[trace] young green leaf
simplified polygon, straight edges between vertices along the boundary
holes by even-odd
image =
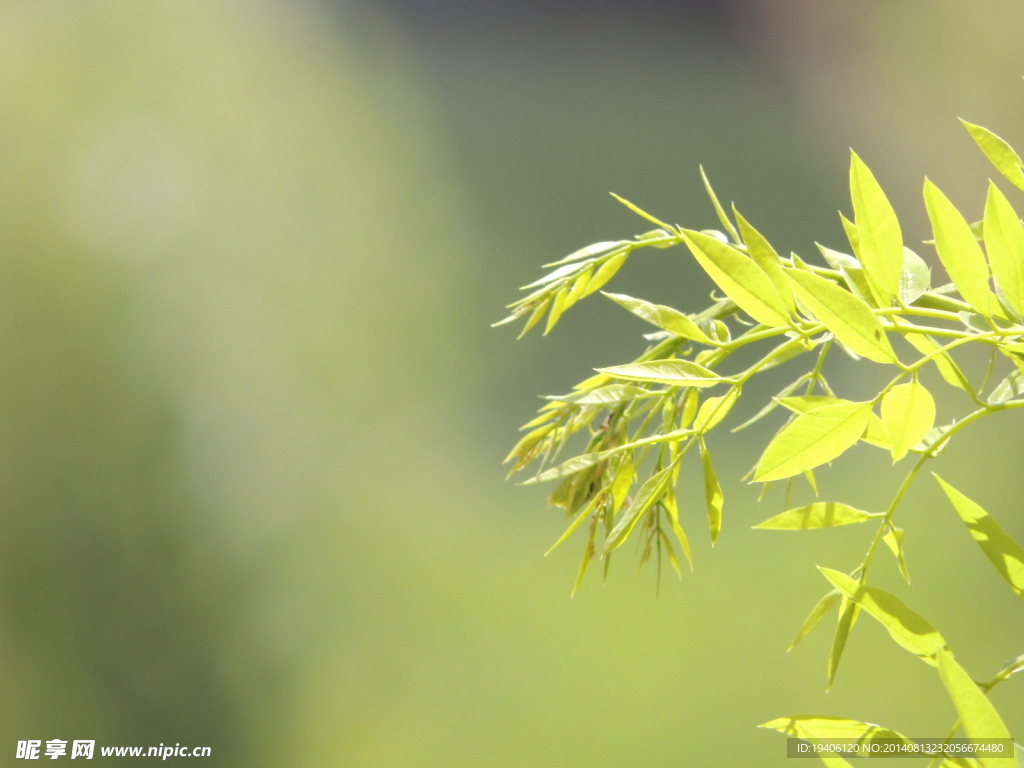
[[[1018,596],[1024,598],[1024,549],[1002,529],[996,521],[979,505],[964,495],[933,473],[948,498],[987,557]]]
[[[1024,168],[1021,159],[1005,140],[985,128],[968,122],[961,119],[961,123],[965,126],[980,148],[996,168],[1010,181],[1020,188],[1024,190]]]
[[[818,624],[831,610],[834,605],[840,600],[841,596],[838,591],[831,591],[824,596],[817,602],[812,610],[799,629],[797,634],[786,651],[790,651],[798,645]]]
[[[570,393],[565,395],[555,396],[545,396],[545,399],[562,403],[581,405],[616,405],[626,402],[652,396],[658,393],[629,384],[610,384],[598,388]]]
[[[637,523],[648,510],[661,498],[671,481],[675,463],[673,463],[653,475],[642,485],[632,503],[624,512],[612,530],[605,544],[605,553],[610,552],[619,546],[629,535]]]
[[[627,241],[605,241],[592,244],[584,247],[558,261],[544,265],[545,268],[558,267],[568,263],[578,261],[606,253],[614,249],[623,248],[629,248],[631,244]]]
[[[933,427],[936,411],[934,399],[925,387],[916,379],[911,382],[895,386],[881,399],[881,421],[891,442],[891,453],[894,463],[904,457],[908,451],[927,435]]]
[[[917,655],[932,666],[936,665],[936,652],[949,649],[940,634],[922,617],[909,609],[895,596],[881,589],[860,584],[846,574],[818,566],[822,573],[846,598],[856,603],[881,623],[896,643]]]
[[[752,259],[756,262],[772,281],[790,313],[795,312],[796,308],[792,290],[785,276],[782,263],[777,253],[767,240],[752,226],[744,219],[737,209],[733,205],[733,212],[736,218],[743,241]]]
[[[693,422],[693,429],[698,432],[703,433],[711,430],[724,419],[740,396],[740,389],[737,387],[730,390],[726,395],[707,398],[701,405]]]
[[[632,452],[628,451],[623,454],[616,471],[615,476],[611,484],[611,493],[612,501],[611,516],[617,515],[627,497],[634,479],[635,469]]]
[[[861,437],[861,440],[867,443],[884,449],[888,451],[891,450],[892,443],[880,418],[873,411],[869,416],[868,425],[864,433]]]
[[[608,458],[614,451],[601,451],[581,455],[568,460],[557,466],[521,482],[520,485],[530,485],[566,477],[591,467]]]
[[[649,221],[664,230],[672,230],[671,226],[659,220],[652,215],[637,206],[631,202],[614,193],[610,193],[617,201],[636,214]]]
[[[704,480],[705,496],[712,547],[717,539],[721,529],[724,498],[720,484],[712,464],[710,453],[707,449],[702,438],[699,443]]]
[[[872,406],[870,402],[860,403],[846,403],[823,406],[800,416],[780,432],[767,447],[758,464],[754,480],[761,482],[782,479],[795,475],[835,459],[856,443],[866,429]]]
[[[970,394],[973,392],[971,386],[965,375],[949,354],[944,353],[932,359],[943,379],[952,386],[956,387]],[[918,333],[905,333],[904,338],[917,350],[925,355],[930,355],[940,350],[940,345],[930,336]]]
[[[1024,375],[1018,370],[1012,372],[999,383],[993,390],[988,399],[989,404],[997,405],[1012,401],[1020,400],[1024,395]]]
[[[989,316],[998,310],[998,301],[989,287],[989,268],[982,250],[965,219],[942,192],[931,181],[926,179],[924,193],[927,210],[933,228],[936,250],[939,257],[964,300],[982,315]]]
[[[1024,317],[1024,227],[1007,199],[994,183],[990,182],[985,208],[984,229],[984,239],[990,266],[997,285],[1009,308],[1019,317]]]
[[[838,502],[817,502],[811,504],[791,509],[773,517],[753,527],[757,529],[796,530],[814,529],[839,526],[862,522],[883,515],[879,513],[869,513]]]
[[[788,385],[767,403],[759,412],[742,424],[734,428],[730,431],[735,433],[758,422],[777,408],[786,397],[807,381],[806,374]]]
[[[752,260],[735,249],[704,233],[685,229],[683,239],[696,259],[720,289],[745,312],[758,322],[770,327],[783,327],[789,325],[788,312],[786,305],[768,275]]]
[[[584,520],[586,520],[604,497],[604,493],[597,493],[585,507],[581,509],[572,522],[553,545],[544,554],[545,557],[550,554],[577,530]]]
[[[647,382],[667,384],[673,386],[710,387],[719,383],[731,381],[696,363],[686,360],[656,360],[596,369],[600,372],[615,378]]]
[[[993,705],[970,676],[948,651],[939,648],[937,652],[937,665],[942,682],[950,696],[968,738],[981,739],[1011,739],[1008,729]],[[979,760],[984,768],[1017,768],[1017,760],[1013,757],[996,758],[984,756],[979,752]]]
[[[788,268],[785,272],[791,280],[797,297],[818,320],[841,342],[859,355],[879,363],[897,363],[897,357],[878,319],[867,304],[852,294],[830,281],[812,273]]]
[[[858,255],[870,282],[882,303],[888,305],[899,290],[903,263],[903,239],[898,219],[892,207],[872,173],[855,152],[851,152],[850,182],[851,192],[859,241]]]
[[[893,554],[896,559],[899,570],[906,582],[910,584],[910,578],[908,569],[906,563],[903,545],[903,537],[904,533],[903,529],[889,525],[883,536],[883,541]]]
[[[822,715],[797,715],[776,719],[757,727],[772,729],[793,736],[799,727],[816,739],[847,739],[859,741],[868,741],[879,739],[909,742],[907,738],[899,733],[883,726],[838,716]]]
[[[707,337],[688,316],[671,307],[654,304],[622,294],[604,293],[604,295],[642,319],[664,330],[679,336],[706,344],[712,343]]]
[[[722,224],[732,237],[734,241],[739,241],[739,235],[735,227],[729,219],[723,207],[715,194],[708,178],[702,165],[700,165],[700,171],[705,188],[708,195],[711,200],[717,215]]]
[[[590,565],[596,554],[595,538],[596,530],[596,518],[591,524],[590,537],[586,546],[584,552],[574,585],[570,598],[574,597],[581,585],[584,577]]]
[[[778,403],[795,413],[801,414],[806,413],[826,405],[848,404],[852,401],[845,400],[831,396],[815,395],[805,395],[803,396],[794,396],[777,398]]]
[[[691,551],[688,539],[679,521],[678,506],[674,490],[670,485],[662,499],[662,505],[667,511],[672,529],[684,553],[691,571],[693,570],[693,564]]]
[[[827,672],[827,686],[826,690],[830,690],[834,682],[842,656],[852,628],[859,614],[860,606],[853,601],[843,599],[843,605],[830,650]]]
[[[569,290],[564,288],[556,294],[551,308],[543,335],[547,335],[555,326],[563,313],[567,307],[567,298],[569,294]]]
[[[612,279],[626,261],[630,252],[626,250],[620,252],[616,252],[599,267],[587,284],[583,296],[588,296],[599,290],[608,282]]]
[[[931,273],[930,269],[921,257],[906,246],[903,250],[904,256],[899,291],[899,297],[901,302],[906,305],[911,305],[926,292],[931,288]]]

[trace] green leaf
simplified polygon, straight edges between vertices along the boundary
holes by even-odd
[[[960,294],[976,311],[985,316],[989,316],[998,310],[998,301],[989,287],[989,268],[982,250],[965,219],[942,192],[931,181],[926,179],[924,190],[924,198],[934,234],[936,251]]]
[[[581,260],[600,255],[612,250],[622,247],[628,249],[632,245],[627,241],[605,241],[592,244],[584,247],[558,261],[544,265],[545,268],[556,267],[572,262]]]
[[[678,507],[674,491],[670,485],[662,499],[662,505],[668,513],[671,526],[688,562],[689,567],[692,572],[693,564],[691,551],[688,539],[679,521]]]
[[[965,670],[946,650],[940,649],[937,652],[937,663],[941,679],[956,709],[967,737],[977,739],[1011,739],[1008,729],[993,705]],[[1017,768],[1016,759],[1012,757],[1000,758],[987,757],[979,753],[978,758],[983,768]]]
[[[867,443],[884,449],[888,451],[891,450],[891,441],[880,418],[873,411],[869,417],[867,428],[861,438],[861,440]]]
[[[592,524],[590,533],[590,537],[584,551],[583,557],[575,580],[573,589],[570,598],[574,597],[581,585],[584,577],[590,565],[596,554],[595,540],[596,526]]]
[[[604,552],[608,553],[618,547],[629,535],[642,516],[661,498],[671,481],[676,462],[673,463],[653,475],[642,485],[632,503],[623,513],[606,540]]]
[[[910,249],[905,247],[903,251],[904,255],[899,292],[899,296],[902,303],[910,305],[931,288],[931,273],[930,269],[921,257]]]
[[[626,499],[634,479],[635,469],[632,452],[626,451],[617,468],[615,476],[611,484],[612,507],[611,512],[612,517],[618,513]]]
[[[859,355],[879,363],[897,363],[897,357],[878,319],[867,304],[849,292],[830,281],[815,274],[788,268],[785,273],[791,278],[797,297],[818,320],[841,342]]]
[[[985,208],[984,229],[984,239],[990,266],[997,286],[1008,306],[1019,317],[1024,317],[1024,227],[1007,199],[994,183],[990,182]]]
[[[528,320],[525,324],[517,339],[523,338],[542,318],[545,312],[553,301],[550,297],[542,302],[536,307]]]
[[[699,445],[702,463],[704,482],[706,505],[712,546],[715,544],[721,529],[724,498],[720,484],[712,464],[710,453],[701,438]]]
[[[831,591],[821,598],[814,607],[799,629],[797,634],[787,650],[790,651],[798,645],[818,624],[831,610],[834,605],[840,600],[841,596],[838,591]]]
[[[795,715],[776,719],[757,727],[772,729],[788,735],[795,736],[798,728],[810,734],[812,739],[847,739],[868,742],[876,739],[909,741],[904,735],[883,726],[838,716],[822,715]]]
[[[802,376],[788,385],[766,404],[759,412],[742,424],[732,429],[731,432],[737,432],[758,422],[777,408],[787,397],[807,380],[806,376]]]
[[[530,485],[566,477],[593,466],[608,458],[613,451],[601,451],[581,455],[568,460],[557,466],[521,482],[520,485]]]
[[[988,399],[989,404],[998,405],[1013,400],[1020,400],[1024,395],[1024,375],[1018,370],[1012,372],[999,383],[993,390]]]
[[[629,255],[629,250],[614,254],[603,263],[590,280],[587,285],[583,295],[588,296],[599,290],[608,282],[612,279],[626,261]]]
[[[1015,540],[1008,536],[995,520],[979,505],[964,495],[933,473],[945,493],[961,518],[967,526],[972,536],[995,567],[1017,595],[1024,598],[1024,550]]]
[[[740,389],[737,387],[730,390],[726,395],[708,398],[702,403],[693,423],[693,429],[701,433],[709,431],[722,421],[730,411],[740,395]]]
[[[800,414],[806,413],[826,405],[848,404],[852,401],[845,400],[831,396],[815,395],[805,395],[803,396],[796,396],[777,398],[779,403],[791,411]]]
[[[549,400],[563,403],[581,405],[617,405],[622,403],[659,394],[630,384],[610,384],[598,388],[556,396],[544,396]]]
[[[932,358],[932,362],[936,365],[942,378],[951,385],[971,394],[972,388],[966,376],[947,352]],[[920,352],[927,356],[939,351],[941,347],[931,336],[917,333],[905,333],[904,338]]]
[[[686,360],[656,360],[595,369],[602,373],[617,378],[630,380],[660,383],[675,386],[710,387],[719,383],[731,381],[696,363]]]
[[[862,522],[872,518],[882,517],[882,513],[869,513],[838,502],[818,502],[791,509],[773,517],[753,527],[757,529],[796,530],[814,529],[839,526]]]
[[[858,255],[868,277],[882,303],[888,305],[899,290],[903,265],[903,242],[901,229],[895,212],[872,173],[855,152],[851,152],[850,185],[856,225],[860,241]]]
[[[595,495],[587,505],[578,513],[571,523],[558,539],[544,554],[545,557],[550,554],[577,530],[584,520],[586,520],[594,510],[604,495],[600,493]]]
[[[928,434],[934,425],[936,411],[934,399],[925,387],[916,379],[910,383],[894,386],[881,400],[881,421],[891,442],[891,453],[894,463],[904,457],[908,451]]]
[[[563,313],[567,307],[567,298],[570,291],[564,288],[556,294],[551,308],[543,335],[547,335],[555,326]]]
[[[777,253],[767,240],[752,226],[744,219],[737,209],[733,205],[733,212],[738,223],[743,242],[746,246],[751,257],[770,278],[790,313],[795,312],[796,307],[792,290],[785,276],[781,260]]]
[[[622,294],[605,293],[603,294],[625,308],[635,315],[661,329],[682,337],[710,345],[710,340],[688,316],[671,307],[654,304]]]
[[[1020,188],[1024,190],[1024,170],[1021,159],[1005,140],[985,128],[968,122],[961,119],[961,123],[965,126],[984,153],[996,168],[1010,181]]]
[[[922,617],[908,608],[895,596],[881,589],[860,584],[846,574],[818,566],[826,578],[848,599],[854,602],[879,621],[897,643],[933,666],[937,663],[935,657],[940,650],[949,650],[940,634]]]
[[[800,416],[780,432],[767,447],[758,464],[754,480],[764,482],[781,479],[795,475],[835,459],[856,443],[866,429],[872,406],[870,402],[860,403],[846,403],[823,406]]]
[[[844,600],[843,605],[831,646],[828,662],[827,685],[826,691],[831,689],[850,633],[860,611],[860,606],[852,601]]]
[[[770,327],[783,327],[789,325],[788,312],[786,305],[769,277],[754,261],[733,248],[706,234],[690,230],[684,230],[683,239],[696,259],[723,292],[756,321]]]
[[[903,545],[903,540],[904,530],[897,527],[889,525],[883,536],[883,540],[896,559],[899,570],[905,581],[910,584],[910,578],[908,569],[906,563]]]
[[[723,207],[715,194],[702,165],[700,165],[700,171],[704,185],[708,195],[712,202],[718,217],[722,224],[731,235],[734,241],[739,241],[739,235],[735,227],[729,219]]]
[[[659,227],[666,230],[672,230],[671,225],[664,223],[629,201],[614,193],[610,193],[617,201],[638,215]]]

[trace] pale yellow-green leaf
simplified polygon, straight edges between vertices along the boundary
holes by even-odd
[[[1024,189],[1024,170],[1021,159],[1009,144],[1003,139],[982,126],[975,125],[961,119],[962,123],[991,162],[1005,177],[1021,189]]]
[[[934,399],[925,387],[918,380],[895,386],[881,399],[881,417],[882,423],[891,443],[891,453],[894,463],[904,457],[909,450],[918,443],[930,432],[934,425],[936,410]]]
[[[818,624],[831,610],[834,605],[840,600],[841,596],[838,591],[833,591],[828,593],[819,600],[801,626],[797,634],[787,650],[790,651],[800,643]]]
[[[606,260],[597,270],[588,282],[583,294],[583,296],[587,296],[599,290],[609,281],[610,281],[626,261],[629,255],[629,250],[616,253]]]
[[[711,343],[708,338],[688,316],[671,307],[655,304],[625,295],[604,292],[606,296],[638,317],[662,329],[679,336],[706,344]]]
[[[555,326],[563,313],[567,307],[566,304],[569,290],[564,288],[556,294],[551,308],[543,335],[547,335]]]
[[[740,396],[740,388],[732,388],[726,395],[707,398],[701,405],[693,422],[693,428],[698,432],[706,432],[712,429],[724,419]]]
[[[910,577],[905,558],[905,554],[903,545],[904,530],[894,526],[887,526],[887,529],[883,536],[883,540],[896,559],[899,571],[907,583],[910,583]]]
[[[614,193],[610,193],[616,200],[636,214],[665,230],[672,230],[671,226],[661,221],[649,213],[640,208],[631,202]]]
[[[735,227],[729,219],[723,207],[719,201],[701,164],[700,171],[704,185],[708,195],[711,200],[717,215],[719,219],[728,232],[732,235],[734,241],[739,241],[739,236]]]
[[[778,434],[767,447],[758,464],[754,480],[761,482],[782,479],[795,475],[835,459],[856,443],[865,430],[872,407],[870,402],[860,403],[845,403],[823,406],[801,415]]]
[[[680,523],[679,519],[678,506],[674,490],[670,485],[662,499],[662,505],[667,511],[672,529],[684,553],[691,571],[693,570],[693,564],[691,550],[687,537]]]
[[[891,450],[891,441],[880,418],[873,411],[869,417],[867,428],[861,438],[861,440],[867,443],[887,450]]]
[[[969,381],[950,355],[944,352],[932,359],[944,380],[951,385],[969,393],[972,391]],[[940,349],[940,345],[930,336],[918,333],[907,333],[903,336],[910,344],[925,355],[933,354]]]
[[[586,259],[606,253],[614,249],[623,248],[628,249],[630,245],[627,241],[605,241],[592,244],[584,247],[558,261],[544,265],[545,268],[556,267],[572,262]]]
[[[858,256],[870,281],[883,304],[891,304],[891,298],[899,292],[903,261],[903,239],[898,219],[891,205],[874,176],[856,153],[851,152],[850,185],[856,225],[859,238]]]
[[[545,557],[550,554],[577,530],[584,520],[586,520],[604,497],[604,494],[595,494],[591,500],[576,516],[572,522],[553,545],[545,553]]]
[[[795,312],[796,307],[792,289],[783,271],[783,265],[777,253],[763,235],[745,220],[734,205],[733,211],[737,221],[742,239],[751,257],[769,277],[776,288],[790,313]]]
[[[900,283],[899,296],[901,302],[906,305],[911,305],[931,288],[931,276],[930,269],[921,257],[909,248],[904,248],[904,257]]]
[[[931,181],[926,179],[924,193],[927,211],[932,224],[936,250],[951,279],[966,302],[982,315],[989,316],[999,309],[996,298],[989,286],[989,268],[983,252],[967,222],[961,214],[942,192]]]
[[[897,361],[896,355],[878,319],[867,304],[857,297],[830,281],[812,273],[788,268],[785,272],[791,280],[798,299],[841,342],[862,357],[881,363],[893,363]]]
[[[651,476],[639,489],[632,503],[622,514],[611,531],[605,544],[605,553],[609,552],[622,544],[645,513],[661,498],[670,482],[675,465],[672,464]]]
[[[778,403],[784,406],[789,410],[795,413],[801,414],[806,413],[826,405],[849,404],[851,401],[846,400],[830,396],[820,395],[805,395],[803,396],[792,396],[777,398]]]
[[[862,522],[875,517],[880,517],[882,513],[869,513],[838,502],[818,502],[791,509],[752,527],[759,529],[792,530],[800,530],[833,527]]]
[[[517,338],[521,339],[540,321],[553,300],[549,297],[540,303],[534,310]]]
[[[545,396],[546,399],[563,403],[581,405],[615,405],[651,396],[658,393],[629,384],[610,384],[589,390],[573,392],[565,395],[553,396]]]
[[[972,536],[995,567],[1017,595],[1024,598],[1024,551],[981,506],[935,475],[938,482],[961,518],[967,526]]]
[[[751,259],[735,249],[704,233],[684,229],[684,241],[698,262],[723,292],[756,321],[771,327],[789,326],[788,311],[786,305],[768,275]]]
[[[843,653],[850,634],[859,614],[860,606],[853,601],[843,600],[840,615],[830,649],[827,670],[827,686],[826,690],[830,690],[834,682]]]
[[[967,737],[974,739],[1010,739],[1011,737],[1005,724],[993,705],[961,665],[946,650],[941,649],[937,650],[937,661],[940,677],[955,707]],[[1012,755],[1007,757],[991,757],[979,752],[978,758],[983,768],[1017,768],[1017,761]]]
[[[856,603],[881,623],[896,643],[918,656],[932,666],[936,665],[936,652],[948,648],[942,636],[922,617],[908,608],[895,596],[881,589],[860,584],[846,574],[818,566],[826,578],[848,599]]]
[[[816,739],[848,739],[860,741],[868,741],[877,739],[909,741],[905,736],[891,729],[879,725],[838,716],[824,715],[796,715],[788,717],[778,718],[757,727],[771,729],[794,736],[797,728],[801,728]]]
[[[712,464],[711,456],[702,439],[699,444],[701,455],[707,512],[712,546],[716,542],[721,529],[724,498],[720,484]]]
[[[623,455],[617,468],[616,473],[611,485],[612,506],[611,514],[616,516],[621,508],[633,483],[635,471],[632,452],[627,450]]]
[[[667,384],[674,386],[709,387],[728,380],[699,364],[686,360],[656,360],[595,369],[602,373],[620,379]]]
[[[1007,199],[994,183],[990,182],[984,214],[984,240],[990,266],[996,283],[1009,308],[1019,317],[1024,317],[1024,227]]]

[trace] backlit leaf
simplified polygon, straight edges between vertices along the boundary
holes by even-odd
[[[934,399],[925,387],[916,379],[912,382],[895,386],[881,399],[881,421],[891,442],[891,453],[894,463],[904,457],[910,448],[922,440],[933,429],[936,411]]]
[[[830,649],[827,672],[827,690],[832,688],[849,635],[860,611],[860,607],[854,601],[844,600],[839,619]]]
[[[896,214],[874,176],[856,153],[851,153],[850,184],[856,226],[860,241],[858,255],[870,281],[883,304],[888,304],[899,291],[903,264],[903,243],[902,234]]]
[[[982,250],[965,219],[942,192],[930,180],[926,180],[924,190],[925,202],[934,233],[936,251],[959,292],[966,302],[982,315],[989,316],[998,309],[997,301],[989,286],[989,268]]]
[[[715,194],[702,165],[700,165],[700,171],[704,185],[708,195],[711,200],[719,219],[728,232],[732,235],[734,241],[739,241],[739,235],[735,227],[729,219],[723,207]]]
[[[932,359],[943,379],[951,385],[971,394],[972,390],[969,381],[949,354],[944,353]],[[929,355],[939,350],[940,346],[931,336],[917,333],[908,333],[903,336],[910,344],[925,355]]]
[[[600,372],[616,378],[665,384],[676,386],[709,387],[728,380],[699,364],[686,360],[657,360],[596,369]]]
[[[782,263],[777,253],[767,240],[752,226],[746,221],[734,206],[733,211],[737,221],[743,242],[747,247],[750,256],[770,278],[789,311],[794,312],[796,308],[792,290],[785,276]]]
[[[587,296],[599,290],[609,281],[610,281],[626,261],[629,255],[629,250],[616,253],[606,260],[597,270],[589,281],[583,295]]]
[[[906,563],[903,545],[903,539],[904,531],[897,527],[889,525],[883,536],[883,541],[893,554],[896,559],[899,570],[906,582],[910,582],[909,572]]]
[[[704,483],[706,504],[712,545],[716,542],[721,529],[724,498],[720,484],[712,464],[710,453],[701,438],[699,445],[701,455]]]
[[[616,405],[625,402],[651,396],[658,393],[629,384],[609,384],[595,389],[571,393],[558,396],[546,396],[545,399],[564,403],[582,405]]]
[[[985,209],[984,238],[990,266],[997,285],[1009,308],[1019,317],[1024,317],[1024,227],[1007,199],[994,183],[990,183]]]
[[[726,395],[707,398],[701,405],[692,426],[697,432],[708,432],[724,419],[740,396],[740,391],[738,387],[730,390]]]
[[[870,741],[876,739],[910,741],[900,733],[883,726],[838,716],[822,715],[797,715],[776,719],[757,727],[772,729],[795,737],[798,726],[816,739],[848,739],[860,741]]]
[[[1019,400],[1024,397],[1024,375],[1018,370],[1012,372],[999,383],[993,390],[988,399],[989,403],[995,405],[1001,404],[1013,400]]]
[[[800,643],[818,624],[831,610],[834,605],[840,600],[841,596],[838,591],[832,591],[823,596],[814,607],[799,629],[797,634],[787,650],[790,651]]]
[[[841,342],[859,355],[879,363],[894,363],[898,359],[878,319],[867,304],[849,292],[830,281],[812,273],[787,268],[786,273],[792,280],[797,297],[818,320]]]
[[[778,398],[778,402],[793,412],[800,414],[806,413],[826,405],[848,404],[852,401],[845,400],[830,396],[818,395],[806,395],[804,396],[794,396]]]
[[[949,648],[939,633],[922,617],[908,608],[895,596],[881,589],[860,584],[846,574],[818,566],[826,578],[848,599],[856,603],[881,623],[896,643],[920,657],[932,666],[936,665],[936,652]]]
[[[621,544],[629,535],[637,523],[642,517],[662,496],[671,480],[675,462],[651,476],[639,489],[632,503],[622,514],[609,535],[605,545],[605,553],[610,552]]]
[[[864,432],[871,412],[872,403],[845,403],[823,406],[800,416],[780,432],[770,443],[759,461],[754,480],[762,482],[781,479],[795,475],[835,459],[856,443]]]
[[[707,344],[711,342],[707,337],[688,316],[671,307],[654,304],[622,294],[605,293],[603,294],[642,319],[662,329],[679,336]]]
[[[557,267],[567,263],[581,260],[600,255],[617,248],[628,248],[630,245],[628,241],[606,241],[596,243],[586,246],[556,262],[544,265],[546,268],[553,267]]]
[[[818,502],[791,509],[752,527],[759,529],[794,530],[814,529],[839,526],[862,522],[875,517],[881,517],[882,513],[869,513],[838,502]]]
[[[967,737],[975,739],[1010,739],[1011,737],[1005,724],[993,705],[965,670],[947,651],[941,649],[937,650],[937,663],[941,679],[956,709]],[[984,768],[1017,768],[1017,760],[1013,757],[995,758],[979,752],[978,758]]]
[[[972,124],[961,119],[961,123],[965,126],[978,145],[996,168],[1010,181],[1020,188],[1024,190],[1024,170],[1021,159],[1009,144],[1004,140],[984,127]]]
[[[979,505],[935,475],[938,482],[961,518],[967,526],[972,536],[998,571],[1018,596],[1024,598],[1024,549],[1002,529],[996,521]]]
[[[722,291],[744,311],[758,322],[771,327],[789,326],[787,307],[768,275],[751,259],[733,248],[706,234],[690,230],[684,230],[684,240],[696,259]]]
[[[920,256],[908,248],[904,248],[904,255],[899,292],[900,300],[907,305],[911,304],[931,288],[931,270]]]

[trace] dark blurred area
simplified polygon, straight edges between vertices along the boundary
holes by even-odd
[[[813,565],[848,568],[867,542],[857,531],[774,537],[748,527],[775,512],[739,481],[771,431],[724,435],[716,445],[727,499],[725,530],[713,553],[704,538],[698,494],[685,494],[685,523],[694,530],[696,572],[654,594],[654,576],[626,561],[567,600],[579,555],[574,541],[546,560],[540,557],[565,524],[537,491],[504,483],[501,460],[544,393],[564,391],[593,368],[634,358],[647,328],[598,296],[573,309],[548,339],[488,327],[545,264],[591,241],[626,238],[648,227],[607,195],[613,190],[667,220],[700,228],[716,225],[697,167],[779,248],[813,258],[815,241],[841,245],[849,146],[857,146],[907,220],[908,240],[926,238],[919,186],[926,169],[956,202],[979,209],[988,169],[954,119],[961,114],[1024,144],[1018,4],[825,0],[789,2],[233,2],[9,0],[0,4],[0,754],[24,739],[96,739],[99,745],[208,744],[214,766],[784,765],[784,743],[754,726],[788,712],[821,710],[871,720],[923,737],[943,733],[953,716],[934,674],[865,620],[853,636],[835,690],[824,696],[827,628],[787,657],[783,649],[825,586]],[[923,484],[905,516],[913,588],[902,586],[893,564],[879,578],[941,628],[971,671],[986,676],[1018,648],[1023,622],[1017,606],[934,489]],[[968,434],[940,471],[1023,538],[1016,467],[1019,421]],[[712,285],[675,249],[632,260],[613,289],[698,312]],[[860,451],[829,478],[831,491],[874,509],[896,484],[886,461]],[[1008,686],[994,697],[1013,729],[1024,722],[1020,696]],[[839,377],[852,389],[868,386],[851,365]],[[772,393],[749,391],[751,409]]]

